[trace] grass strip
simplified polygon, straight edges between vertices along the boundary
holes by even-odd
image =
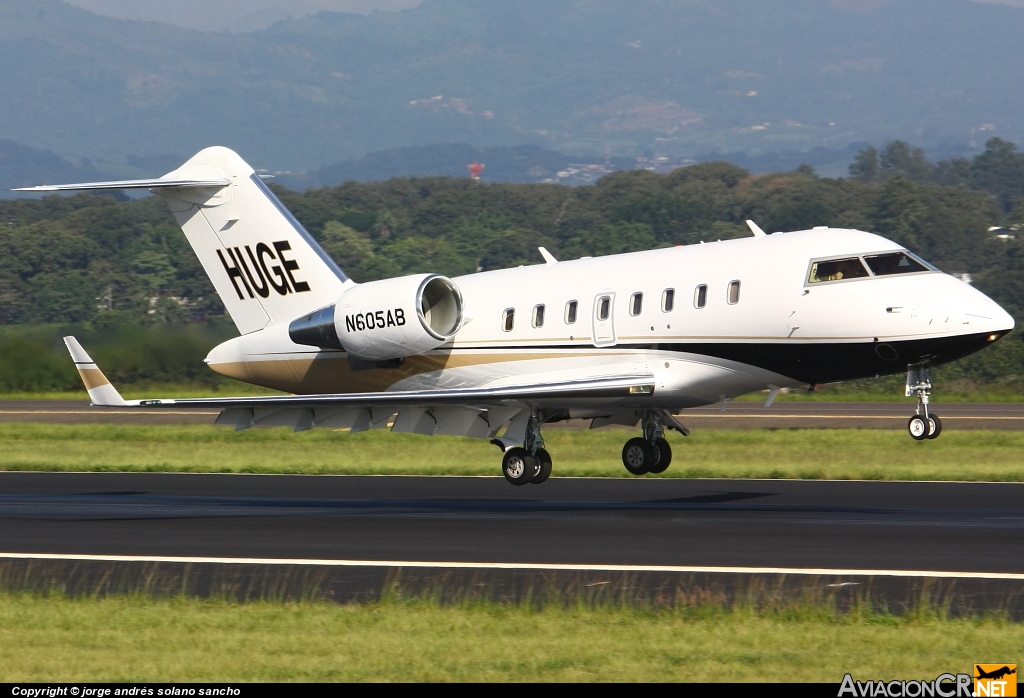
[[[356,434],[321,429],[297,434],[287,429],[255,429],[242,432],[211,426],[56,425],[13,423],[0,425],[0,470],[343,474],[499,475],[499,451],[485,441],[458,437],[428,437],[373,430]],[[902,430],[814,429],[779,429],[775,430],[706,430],[685,437],[670,433],[674,454],[673,465],[659,477],[690,477],[906,480],[1024,481],[1024,431],[948,430],[939,440],[915,442]],[[549,429],[545,434],[546,444],[554,459],[554,476],[624,477],[620,456],[622,445],[632,432],[619,429],[580,431]]]
[[[1024,626],[996,619],[945,619],[931,612],[896,616],[858,612],[842,613],[806,605],[771,611],[703,606],[661,610],[618,606],[537,607],[483,602],[444,607],[426,600],[388,600],[364,605],[264,602],[242,604],[220,600],[182,599],[160,600],[140,596],[74,599],[0,593],[0,681],[788,681],[840,681],[846,671],[859,678],[933,678],[943,672],[968,672],[975,660],[1016,661],[1024,642]]]

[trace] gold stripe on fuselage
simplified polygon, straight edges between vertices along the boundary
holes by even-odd
[[[460,351],[411,356],[403,360],[400,366],[392,368],[376,368],[352,371],[347,357],[339,354],[331,354],[299,358],[286,357],[253,359],[245,362],[229,362],[209,365],[211,369],[223,375],[242,381],[296,394],[367,392],[382,392],[401,380],[431,372],[496,363],[563,358],[575,358],[592,356],[593,352],[574,351],[565,353],[541,352],[533,351],[495,353]],[[629,354],[633,352],[621,351],[616,354]]]

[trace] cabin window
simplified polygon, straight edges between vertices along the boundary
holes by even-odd
[[[729,304],[737,304],[740,297],[740,281],[736,280],[730,282],[728,289],[728,293],[727,300]]]
[[[662,311],[667,313],[672,311],[674,307],[674,289],[664,289],[662,296]]]
[[[534,328],[538,328],[542,327],[544,323],[545,305],[543,304],[538,304],[533,308],[532,325]]]
[[[503,311],[502,320],[502,330],[506,332],[512,331],[514,324],[515,308],[508,308]]]
[[[708,286],[703,284],[696,287],[694,295],[694,307],[700,309],[706,306]]]
[[[858,257],[823,261],[812,263],[808,279],[808,283],[815,283],[863,278],[870,275]]]
[[[631,297],[630,306],[630,315],[635,316],[640,315],[642,311],[643,293],[633,293]]]
[[[597,320],[601,321],[609,320],[611,303],[609,296],[601,296],[598,302]]]
[[[575,324],[577,317],[578,302],[575,300],[571,300],[566,305],[564,318],[566,324]]]
[[[926,266],[905,252],[894,253],[866,256],[865,261],[875,275],[887,275],[929,271]]]

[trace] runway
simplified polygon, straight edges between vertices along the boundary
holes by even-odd
[[[903,429],[914,410],[913,400],[902,402],[871,403],[837,402],[778,402],[767,409],[759,402],[730,402],[723,412],[717,406],[686,410],[680,413],[680,418],[688,427],[696,429],[803,428],[856,428]],[[213,424],[218,410],[124,410],[90,407],[86,400],[0,400],[0,423],[25,422],[61,424],[103,423],[108,424],[172,425]],[[949,429],[1024,429],[1024,403],[944,403],[940,400],[932,406]],[[545,428],[587,428],[588,422],[576,420],[549,425]]]
[[[552,479],[543,486],[512,487],[499,477],[412,477],[16,473],[0,473],[0,552],[238,559],[329,560],[537,565],[803,569],[1024,574],[1024,484],[735,480]]]

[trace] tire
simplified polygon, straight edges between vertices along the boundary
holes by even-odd
[[[538,463],[538,465],[534,472],[535,474],[529,480],[530,484],[541,484],[548,479],[552,471],[552,460],[550,454],[544,449],[539,449],[535,452],[534,456]]]
[[[502,472],[507,481],[514,485],[519,486],[527,484],[534,475],[537,469],[537,462],[524,448],[514,447],[505,452],[502,461]]]
[[[911,437],[919,441],[928,438],[929,426],[925,419],[919,415],[913,415],[908,422],[908,431]]]
[[[654,446],[659,452],[659,457],[655,465],[649,468],[647,472],[656,474],[664,472],[670,466],[672,459],[672,450],[666,439],[662,438],[654,442]]]
[[[660,454],[646,439],[639,437],[628,440],[624,446],[622,453],[623,464],[632,475],[642,475],[648,472],[651,467],[656,464]]]
[[[942,425],[941,421],[937,415],[929,413],[929,431],[927,437],[929,439],[936,439],[941,433],[942,429]]]

